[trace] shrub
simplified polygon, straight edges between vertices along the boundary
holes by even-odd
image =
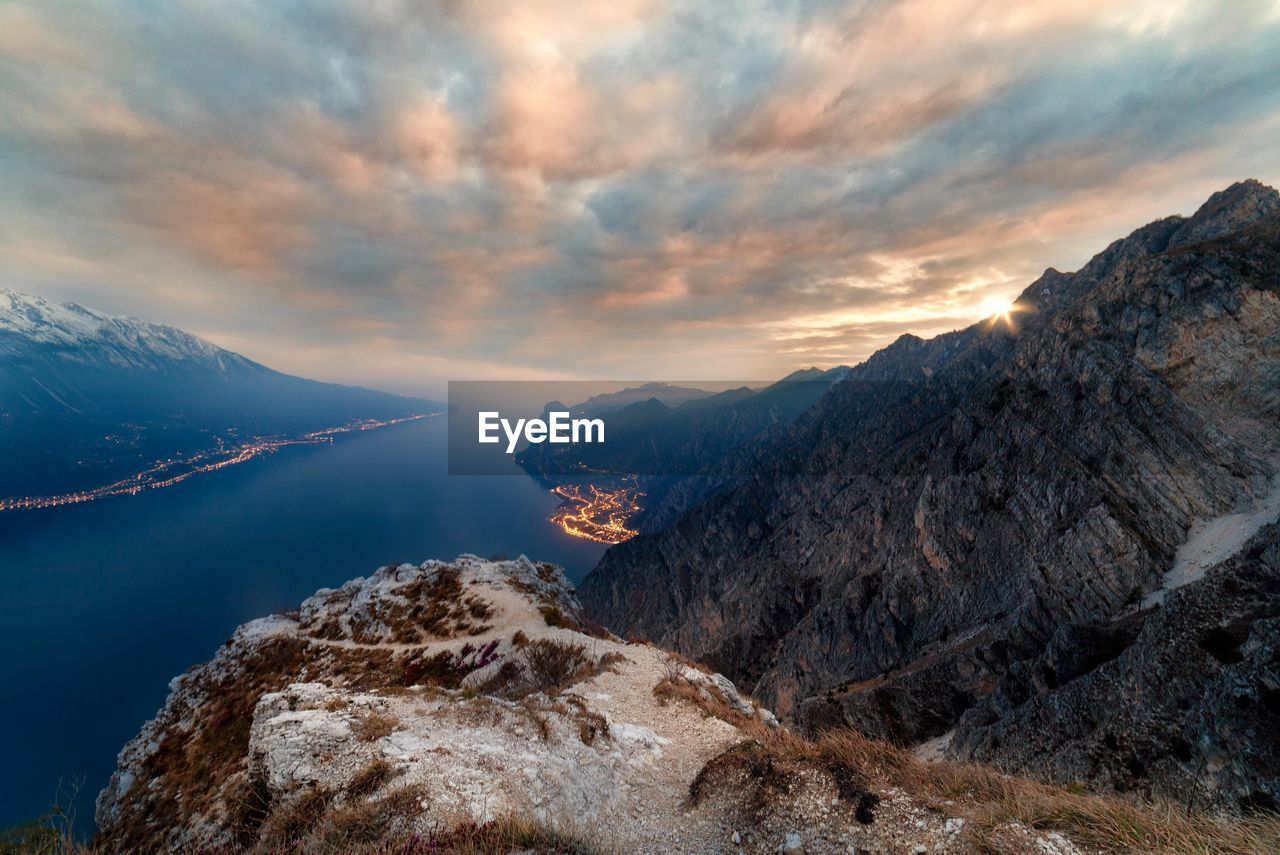
[[[503,697],[518,697],[526,683],[524,671],[520,665],[514,660],[509,659],[501,664],[497,670],[480,684],[476,689],[482,694]]]
[[[324,818],[334,795],[327,790],[317,787],[305,791],[295,799],[288,803],[276,806],[263,824],[260,840],[269,846],[278,847],[292,847],[302,840]]]
[[[584,678],[590,674],[593,664],[582,645],[555,641],[550,639],[539,639],[527,645],[521,652],[527,672],[535,691],[540,691],[548,695],[554,695]]]
[[[583,645],[544,638],[526,642],[518,647],[519,655],[506,661],[492,674],[475,688],[481,694],[518,700],[536,691],[552,697],[571,686],[609,670],[627,658],[616,652],[594,658]]]
[[[579,629],[579,625],[567,615],[558,606],[552,605],[539,607],[539,610],[543,617],[546,624],[551,627],[575,630]]]
[[[454,690],[459,687],[463,679],[477,667],[450,651],[444,650],[428,657],[416,655],[408,657],[402,667],[399,681],[402,686],[426,684]]]
[[[376,741],[389,735],[400,727],[401,723],[397,717],[374,712],[357,722],[352,729],[359,740],[369,742]]]
[[[372,793],[378,789],[392,777],[393,771],[392,766],[385,759],[379,758],[372,761],[358,772],[347,787],[347,796],[354,798],[362,798]]]

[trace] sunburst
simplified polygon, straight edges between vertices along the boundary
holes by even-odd
[[[1017,332],[1016,314],[1025,310],[1023,306],[1005,297],[992,296],[985,299],[982,305],[983,314],[986,319],[985,327],[988,332],[1002,324],[1012,332]]]

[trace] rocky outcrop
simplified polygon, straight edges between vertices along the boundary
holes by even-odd
[[[388,567],[307,600],[298,612],[261,619],[241,627],[211,661],[174,680],[166,705],[121,752],[117,772],[97,800],[98,851],[423,852],[451,851],[752,852],[950,852],[975,852],[964,817],[920,799],[843,761],[821,758],[820,750],[794,741],[767,712],[727,680],[643,643],[629,644],[581,622],[578,605],[562,572],[552,565],[461,556],[453,561]],[[1005,841],[1004,852],[1035,845],[1067,855],[1078,852],[1064,837],[1003,821],[982,840]],[[762,745],[794,746],[788,754]],[[522,817],[512,836],[500,835]]]
[[[1280,583],[1280,525],[1273,524],[1246,543],[1242,550],[1195,583],[1171,591],[1160,607],[1129,614],[1103,625],[1061,627],[1040,655],[1010,668],[993,691],[963,715],[951,746],[955,754],[979,760],[997,760],[1051,777],[1104,782],[1119,790],[1145,789],[1158,780],[1160,789],[1189,805],[1221,803],[1218,808],[1276,810],[1280,779]]]
[[[714,665],[787,718],[815,727],[846,723],[901,743],[919,743],[956,731],[949,752],[1021,766],[1047,776],[1183,796],[1194,780],[1195,798],[1233,809],[1277,796],[1276,728],[1265,729],[1267,688],[1276,678],[1274,625],[1252,612],[1250,641],[1261,652],[1236,663],[1239,711],[1224,728],[1207,724],[1222,712],[1216,667],[1201,657],[1175,655],[1193,636],[1172,633],[1174,611],[1214,600],[1213,590],[1244,574],[1264,591],[1280,586],[1274,566],[1264,561],[1272,528],[1221,566],[1162,595],[1184,543],[1211,523],[1265,506],[1280,459],[1280,195],[1254,181],[1219,192],[1192,217],[1162,219],[1111,245],[1075,274],[1049,270],[1023,293],[1010,322],[998,319],[928,341],[906,336],[855,369],[779,440],[744,464],[736,486],[701,502],[663,531],[613,547],[579,591],[589,613],[619,633],[643,636]],[[1129,757],[1122,748],[1092,764],[1083,759],[1119,725],[1105,716],[1078,714],[1090,704],[1124,708],[1129,732],[1184,730],[1180,740],[1153,741],[1121,775],[1111,760]],[[1027,743],[1038,729],[1063,741],[1052,749]],[[1178,691],[1137,690],[1155,680],[1183,685]],[[1234,604],[1207,611],[1234,626]]]

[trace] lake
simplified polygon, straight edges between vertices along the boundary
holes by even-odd
[[[5,700],[0,707],[0,827],[37,817],[52,804],[60,781],[83,777],[76,827],[81,834],[92,831],[92,803],[114,768],[116,753],[162,705],[170,678],[209,658],[241,622],[296,606],[319,587],[334,587],[388,563],[454,557],[460,553],[520,555],[561,564],[576,583],[593,567],[606,546],[570,537],[547,521],[558,501],[526,476],[447,476],[445,419],[433,419],[338,437],[334,445],[293,447],[167,488],[74,506],[0,514],[0,676]]]

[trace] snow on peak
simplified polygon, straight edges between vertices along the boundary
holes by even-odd
[[[32,344],[64,351],[100,350],[109,361],[119,364],[130,364],[157,358],[176,360],[220,361],[230,354],[208,341],[170,326],[146,322],[133,317],[108,315],[73,303],[54,303],[40,297],[22,294],[6,289],[0,289],[0,337],[8,334]]]

